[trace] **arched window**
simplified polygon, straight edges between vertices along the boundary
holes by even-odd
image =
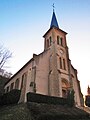
[[[67,96],[67,87],[68,89],[67,82],[63,80],[62,80],[62,97],[66,98]]]
[[[59,46],[59,36],[57,36],[57,43]]]
[[[46,44],[47,46],[46,41],[46,37],[45,40],[45,48],[47,47]]]
[[[63,41],[62,37],[58,36],[57,37],[57,44],[63,46]]]
[[[61,46],[63,46],[63,40],[61,36],[59,41]]]
[[[50,43],[50,47],[52,42],[52,37],[50,36],[49,41]]]
[[[15,84],[15,89],[19,89],[19,79],[16,79]]]
[[[26,81],[27,77],[27,73],[24,73],[22,76],[21,86],[21,90],[22,89],[24,85],[24,81]]]
[[[13,90],[14,85],[14,81],[12,84],[11,82],[10,91]]]
[[[66,63],[64,58],[63,61],[63,69],[66,70]]]
[[[47,39],[47,49],[49,46],[49,39]]]
[[[22,76],[21,86],[21,90],[23,88],[24,78],[24,73]]]
[[[9,85],[6,89],[6,92],[9,92]]]
[[[68,80],[62,79],[62,97],[66,98],[67,96],[68,90],[70,87],[70,83],[69,85]]]
[[[60,56],[60,69],[62,69],[62,60]]]
[[[47,41],[47,49],[50,45],[51,46],[52,41],[52,37],[50,35],[49,39],[47,39],[46,43]]]

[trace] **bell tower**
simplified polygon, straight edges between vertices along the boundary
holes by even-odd
[[[62,86],[62,73],[69,75],[67,74],[69,74],[68,61],[69,58],[67,45],[66,40],[66,35],[67,33],[59,28],[59,27],[56,16],[54,10],[53,11],[52,17],[51,21],[50,28],[45,34],[43,37],[44,37],[44,51],[50,50],[49,66],[49,71],[48,84],[48,88],[49,88],[48,92],[50,96],[60,96],[62,97],[63,95],[64,94],[64,97],[66,93],[64,93],[63,93],[62,88],[63,84]],[[68,78],[69,80],[69,77]]]

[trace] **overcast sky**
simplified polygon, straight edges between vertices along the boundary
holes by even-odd
[[[16,73],[22,66],[32,58],[33,53],[39,54],[40,53],[44,50],[44,40],[42,36],[44,35],[46,31],[50,28],[50,24],[52,15],[52,4],[55,3],[55,11],[58,22],[60,28],[68,33],[67,38],[67,42],[69,49],[69,54],[71,61],[72,65],[78,70],[78,79],[80,80],[82,93],[85,94],[87,93],[87,89],[88,85],[90,85],[90,38],[90,0],[0,0],[0,44],[9,49],[13,54],[12,58],[8,62],[6,66],[8,66],[7,69],[8,72]]]

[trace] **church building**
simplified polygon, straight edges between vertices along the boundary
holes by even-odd
[[[78,79],[77,75],[77,71],[73,66],[71,63],[71,61],[69,58],[69,54],[66,37],[67,33],[60,28],[59,27],[55,13],[54,9],[53,11],[52,18],[50,27],[44,35],[43,34],[44,40],[44,48],[43,52],[37,55],[38,54],[33,54],[33,56],[17,73],[12,76],[6,84],[4,88],[6,93],[12,90],[13,89],[17,89],[21,90],[21,94],[19,102],[25,102],[27,101],[26,96],[28,92],[32,92],[50,96],[61,97],[66,98],[68,90],[72,90],[73,89],[75,93],[75,105],[78,106],[82,106],[83,95],[82,95],[80,86],[80,82]]]

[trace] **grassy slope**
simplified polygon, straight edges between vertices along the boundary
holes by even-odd
[[[76,108],[69,108],[65,106],[54,105],[40,104],[36,103],[32,103],[24,104],[26,103],[22,104],[21,104],[9,106],[4,106],[0,108],[0,120],[90,120],[90,118],[89,118],[87,113],[83,111]]]
[[[0,108],[0,120],[31,120],[29,109],[28,109],[26,104],[19,104],[19,105],[5,106]]]

